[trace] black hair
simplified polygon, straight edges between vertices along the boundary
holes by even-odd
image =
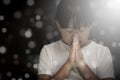
[[[68,21],[69,23],[70,19],[74,19],[75,16],[76,18],[76,19],[74,27],[77,28],[81,26],[79,25],[89,25],[93,20],[92,10],[91,9],[89,4],[89,0],[61,0],[57,7],[56,16],[56,18],[59,22],[62,28],[67,28],[68,26]]]

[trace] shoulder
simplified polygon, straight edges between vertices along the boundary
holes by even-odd
[[[60,41],[56,41],[56,42],[51,43],[43,46],[43,47],[40,52],[40,56],[42,57],[45,56],[43,57],[48,56],[52,56],[53,53],[55,53],[55,51],[57,48],[58,45],[59,47]]]
[[[94,48],[96,48],[96,49],[101,51],[102,49],[102,51],[109,50],[109,48],[107,46],[97,43],[93,41]]]
[[[60,41],[56,41],[54,42],[53,42],[49,44],[43,46],[43,48],[49,49],[56,48],[58,45],[59,47]]]
[[[52,50],[53,51],[59,48],[60,44],[60,39],[59,41],[53,42],[49,44],[43,46],[43,49],[42,47],[41,52],[44,51],[48,53],[50,53],[51,52],[52,54]]]
[[[103,45],[102,45],[98,43],[94,42],[94,48],[96,49],[96,53],[98,57],[102,57],[103,58],[107,56],[109,56],[110,58],[111,54],[110,50],[107,46]]]

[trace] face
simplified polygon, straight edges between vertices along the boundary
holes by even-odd
[[[73,40],[73,36],[74,34],[78,34],[79,38],[78,36],[80,43],[80,45],[83,46],[87,44],[88,42],[89,35],[91,28],[91,26],[80,26],[80,28],[78,29],[74,29],[73,21],[70,21],[68,27],[66,28],[61,28],[61,25],[60,27],[59,22],[56,22],[61,34],[62,38],[63,41],[69,45],[71,45]]]

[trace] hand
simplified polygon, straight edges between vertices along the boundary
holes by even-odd
[[[82,60],[83,62],[83,56],[81,51],[80,44],[78,37],[78,35],[76,33],[73,38],[73,45],[75,52],[75,63],[77,67],[81,62]]]

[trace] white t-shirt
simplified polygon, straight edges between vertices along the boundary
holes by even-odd
[[[112,58],[110,51],[108,48],[93,41],[91,41],[91,43],[86,46],[82,48],[81,48],[83,56],[84,61],[86,62],[89,67],[94,73],[97,76],[101,79],[110,77],[114,78],[114,74]],[[60,40],[60,41],[55,42],[44,46],[41,51],[40,54],[38,68],[38,75],[41,74],[54,75],[58,70],[59,72],[59,70],[66,61],[68,59],[70,48],[71,47],[67,45]],[[75,66],[71,71],[69,77],[66,79],[64,80],[83,80],[78,71]]]

